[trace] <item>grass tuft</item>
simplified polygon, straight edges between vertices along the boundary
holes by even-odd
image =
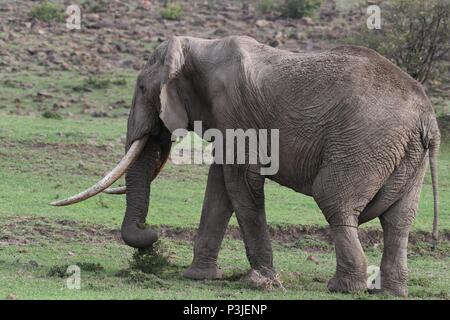
[[[105,271],[104,267],[101,264],[97,263],[84,262],[80,262],[78,263],[74,263],[71,265],[75,265],[79,267],[81,271],[87,272],[91,272],[96,273]],[[52,277],[58,277],[63,278],[67,276],[68,276],[67,270],[70,265],[69,264],[66,264],[62,265],[58,265],[52,266],[49,270],[47,274],[47,276]]]
[[[171,20],[179,20],[179,19],[183,13],[184,10],[182,5],[178,3],[170,3],[161,11],[161,15],[164,19]]]
[[[134,252],[132,258],[129,262],[129,266],[130,270],[139,271],[148,274],[159,274],[166,268],[170,267],[169,255],[167,247],[163,245],[161,241],[156,241],[151,248],[145,249],[139,249]]]
[[[304,237],[296,241],[293,245],[293,247],[306,251],[311,250],[324,251],[328,251],[333,249],[332,245],[329,244],[315,237],[309,235],[305,235]]]
[[[54,111],[46,111],[41,115],[45,118],[50,119],[62,120],[63,118],[58,112]]]
[[[38,19],[45,22],[63,22],[65,17],[64,14],[63,9],[57,5],[48,1],[44,1],[39,4],[33,6],[29,14],[30,17]]]

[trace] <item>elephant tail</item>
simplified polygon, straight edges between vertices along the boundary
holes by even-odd
[[[439,144],[431,144],[429,151],[429,158],[431,174],[434,203],[434,212],[433,229],[432,233],[433,241],[433,247],[436,247],[438,240],[438,232],[439,210],[439,200],[438,183],[437,160],[439,148]]]
[[[438,239],[439,206],[438,178],[438,158],[440,142],[440,135],[438,126],[436,118],[433,116],[423,128],[422,133],[422,142],[424,146],[429,152],[429,160],[431,175],[434,205],[434,214],[432,235],[433,243],[433,248],[437,247]]]

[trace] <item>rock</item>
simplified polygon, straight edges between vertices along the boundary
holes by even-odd
[[[220,28],[215,29],[213,33],[216,36],[222,37],[227,36],[229,35],[228,31],[226,29],[222,28],[218,27]]]
[[[307,257],[307,261],[311,261],[317,264],[319,264],[319,259],[316,257],[312,255],[311,255]]]
[[[40,97],[48,98],[52,97],[52,95],[46,92],[40,91],[38,93],[37,91],[37,96]]]
[[[125,60],[121,61],[120,65],[125,68],[132,68],[133,66],[133,61],[131,60]]]
[[[33,268],[35,268],[39,267],[38,261],[37,263],[35,260],[30,260],[28,263],[29,266]]]
[[[12,294],[7,295],[5,299],[8,300],[17,300],[17,296],[16,295],[11,293]]]
[[[78,168],[82,170],[86,169],[86,167],[83,161],[79,161],[78,166]]]
[[[101,118],[108,117],[108,114],[105,112],[99,111],[95,111],[91,113],[91,116],[95,118]]]
[[[14,101],[15,103],[15,107],[18,109],[22,108],[21,107],[21,100],[18,98],[17,97]]]
[[[314,24],[314,22],[312,18],[308,17],[302,17],[300,21],[304,24],[310,26]]]
[[[138,71],[141,70],[144,64],[143,63],[140,59],[135,59],[137,60],[134,60],[132,65],[133,69]]]
[[[256,21],[256,26],[260,28],[264,28],[270,25],[271,23],[269,21],[262,19],[260,19]]]
[[[278,47],[281,43],[278,39],[275,39],[269,42],[270,47],[271,46],[274,47]]]
[[[35,55],[37,51],[36,49],[30,47],[26,49],[29,54],[31,55]]]

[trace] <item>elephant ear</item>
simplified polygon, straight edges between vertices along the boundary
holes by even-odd
[[[181,73],[185,60],[182,44],[178,37],[174,37],[169,40],[168,46],[164,62],[164,79],[162,83],[160,97],[161,105],[160,118],[171,132],[179,128],[187,128],[188,122],[188,117],[184,103],[177,91],[176,80]]]

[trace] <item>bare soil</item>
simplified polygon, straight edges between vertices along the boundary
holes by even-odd
[[[77,221],[61,219],[51,219],[44,217],[18,217],[4,221],[0,228],[0,246],[15,245],[25,245],[37,242],[56,241],[64,243],[76,242],[89,243],[104,243],[114,241],[122,243],[120,229],[113,229],[100,225],[85,224]],[[323,251],[332,250],[333,240],[329,228],[316,226],[288,225],[284,226],[277,225],[268,227],[272,240],[290,246],[303,239],[311,239],[324,243],[326,247],[318,248],[313,244],[306,243],[300,247],[306,251]],[[175,240],[192,242],[195,238],[196,228],[180,228],[163,225],[155,228],[161,237]],[[365,248],[376,247],[382,243],[382,231],[377,229],[361,229],[358,231],[360,240]],[[431,233],[416,231],[410,234],[410,245],[419,247],[420,251],[425,250],[423,246],[432,243]],[[241,239],[239,228],[235,226],[229,226],[225,237],[237,240]],[[440,240],[446,247],[450,244],[450,230],[441,232]],[[450,251],[445,254],[450,257]]]

